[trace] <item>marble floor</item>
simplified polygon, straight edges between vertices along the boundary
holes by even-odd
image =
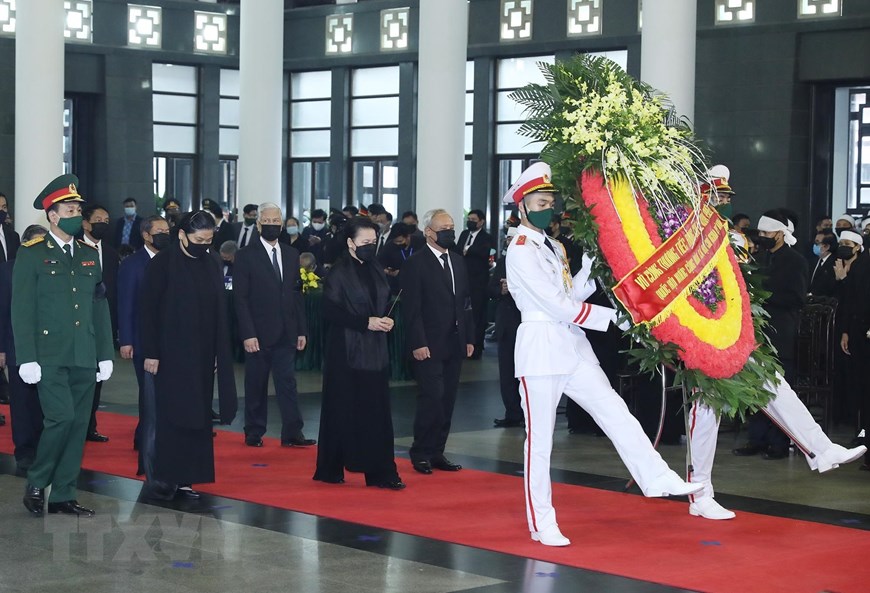
[[[206,512],[191,513],[171,503],[160,506],[141,502],[139,482],[83,471],[80,481],[81,500],[99,511],[90,521],[29,518],[20,501],[24,483],[10,455],[0,455],[0,593],[12,592],[223,591],[377,592],[386,591],[425,593],[461,591],[494,593],[513,592],[678,592],[671,587],[472,548],[254,504],[209,497]],[[859,471],[857,463],[823,475],[809,471],[801,455],[775,461],[731,456],[730,449],[742,443],[743,434],[721,432],[714,475],[718,499],[729,508],[846,526],[857,529],[870,529],[870,472]],[[480,361],[466,362],[447,453],[468,468],[514,474],[522,471],[523,429],[492,429],[492,419],[504,415],[498,389],[494,344]],[[553,453],[553,480],[617,491],[624,489],[628,475],[607,438],[568,433],[565,415],[558,416]],[[129,361],[116,361],[116,373],[103,389],[103,410],[126,414],[136,414],[136,382]],[[412,383],[395,383],[392,389],[397,454],[404,456],[411,441],[415,389]],[[307,437],[318,437],[320,373],[297,374]],[[662,456],[678,471],[685,465],[685,446],[661,445]],[[277,407],[271,402],[269,436],[280,436]],[[836,442],[847,443],[852,434],[836,426],[831,435]],[[237,383],[241,394],[243,368],[237,367]],[[241,416],[230,429],[242,432]],[[585,545],[581,537],[574,537],[574,545]],[[0,413],[8,414],[8,407],[0,406]]]

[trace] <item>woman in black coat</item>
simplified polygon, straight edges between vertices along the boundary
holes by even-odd
[[[393,327],[393,320],[385,316],[389,303],[390,289],[383,271],[375,258],[377,226],[367,218],[354,218],[344,227],[346,251],[331,269],[324,286],[323,314],[326,327],[323,375],[323,391],[317,463],[314,479],[330,483],[343,483],[345,470],[365,473],[366,485],[397,490],[405,487],[398,474],[394,458],[393,430],[389,394],[389,369],[387,334]]]
[[[153,399],[146,396],[145,469],[148,493],[153,497],[196,499],[200,496],[190,488],[193,483],[209,483],[215,481],[212,424],[212,404],[216,364],[221,423],[230,424],[238,411],[222,276],[219,264],[210,252],[215,226],[213,217],[203,210],[186,214],[179,224],[179,241],[155,256],[146,269],[141,298],[141,343],[145,371],[153,376]]]

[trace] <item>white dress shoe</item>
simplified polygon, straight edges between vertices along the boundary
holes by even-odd
[[[855,461],[866,453],[867,449],[864,445],[848,449],[840,445],[834,444],[825,451],[817,456],[816,460],[818,472],[822,473],[838,467],[842,464],[846,464]]]
[[[557,525],[553,525],[541,531],[531,531],[531,539],[544,545],[549,546],[561,547],[570,545],[571,541],[561,533]]]
[[[704,488],[704,483],[690,483],[684,482],[674,471],[670,471],[654,479],[643,491],[644,496],[649,497],[656,497],[677,496],[695,494]]]
[[[735,513],[723,507],[711,497],[696,498],[689,506],[689,514],[693,516],[697,516],[712,520],[725,520],[732,519],[736,517]]]

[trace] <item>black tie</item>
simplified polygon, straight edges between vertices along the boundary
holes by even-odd
[[[247,243],[249,229],[246,225],[243,229],[243,234],[240,243],[239,248],[245,247]]]
[[[5,262],[7,261],[5,249],[2,243],[0,243],[0,262]]]
[[[71,261],[72,259],[72,248],[70,244],[64,244],[63,249],[66,254],[69,258]]]
[[[384,245],[385,239],[385,238],[382,234],[377,245],[376,253],[380,253],[380,252]]]
[[[815,267],[811,276],[811,282],[810,280],[811,284],[817,272],[821,266],[822,264],[822,260],[820,257],[817,263],[817,266]]]
[[[277,250],[274,246],[272,249],[272,266],[280,283],[282,281],[282,277],[280,268],[277,257]]]
[[[443,260],[443,264],[444,276],[448,287],[450,288],[451,292],[455,292],[453,285],[453,278],[451,270],[449,264],[449,257],[448,253],[444,253],[439,257]]]
[[[553,246],[547,238],[545,238],[544,241],[545,245],[552,251],[554,255],[558,255],[556,252],[554,247]]]

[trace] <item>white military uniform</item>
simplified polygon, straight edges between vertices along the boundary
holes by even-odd
[[[591,266],[586,265],[572,280],[564,252],[557,241],[551,250],[543,234],[522,224],[507,251],[506,267],[508,288],[522,314],[522,322],[518,330],[515,354],[516,375],[520,380],[520,397],[526,420],[527,437],[524,448],[524,479],[528,524],[533,533],[557,526],[555,512],[551,501],[550,458],[557,405],[564,392],[589,413],[615,445],[618,453],[646,496],[667,495],[657,486],[664,480],[682,482],[654,449],[638,422],[630,413],[624,401],[612,388],[581,328],[603,331],[617,318],[615,310],[583,302],[596,288],[588,279]]]

